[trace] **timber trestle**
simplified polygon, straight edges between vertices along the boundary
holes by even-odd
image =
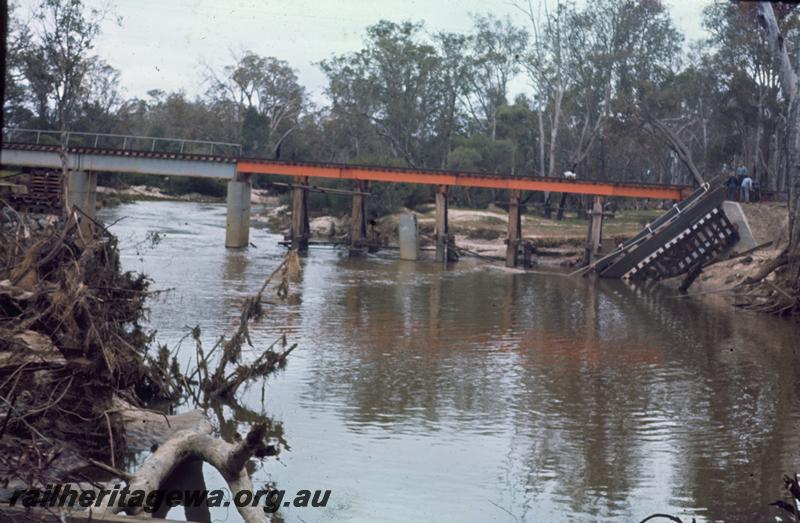
[[[623,243],[613,252],[596,262],[592,268],[603,278],[646,279],[656,280],[677,276],[715,257],[735,243],[739,237],[735,226],[731,224],[722,208],[725,192],[723,186],[712,190],[707,184],[649,225],[633,238]]]

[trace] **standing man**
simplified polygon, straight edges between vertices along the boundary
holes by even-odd
[[[744,179],[747,175],[747,169],[744,165],[740,165],[740,166],[736,168],[736,175],[740,192],[739,197],[739,201],[742,201],[741,186]]]
[[[748,175],[745,176],[741,183],[741,202],[750,202],[750,194],[752,190],[753,182],[752,178]]]
[[[736,201],[736,197],[739,190],[739,182],[737,177],[732,171],[725,185],[727,189],[727,199],[730,201]]]

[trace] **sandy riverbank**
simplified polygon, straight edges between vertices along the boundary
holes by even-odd
[[[215,203],[224,202],[225,198],[205,195],[197,193],[190,193],[179,195],[168,194],[159,188],[142,185],[134,185],[120,188],[104,186],[97,186],[98,200],[101,206],[111,205],[128,201],[143,200],[183,201],[202,202],[210,202]],[[278,198],[264,190],[253,189],[251,193],[251,204],[256,205],[277,205]]]
[[[705,268],[689,289],[688,295],[718,295],[732,299],[734,290],[746,279],[755,275],[761,269],[762,265],[778,256],[782,249],[784,240],[780,236],[787,226],[788,212],[786,203],[770,202],[741,204],[750,226],[756,246],[772,241],[770,246],[760,249],[741,257],[715,263]],[[666,285],[677,288],[683,280],[683,276],[664,281]]]

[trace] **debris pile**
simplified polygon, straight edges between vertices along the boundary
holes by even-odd
[[[134,404],[160,393],[145,363],[151,338],[143,328],[148,282],[144,276],[121,271],[116,239],[100,227],[82,227],[75,214],[70,219],[47,221],[16,213],[5,207],[0,224],[0,477],[7,480],[24,473],[24,481],[64,473],[51,466],[56,456],[65,452],[88,458],[116,463],[124,446],[124,434],[109,418],[113,396],[119,396]]]
[[[0,485],[19,484],[33,486],[87,478],[88,468],[97,468],[127,481],[136,481],[136,474],[122,471],[118,466],[126,452],[126,418],[131,419],[131,409],[153,415],[142,407],[155,400],[194,402],[194,406],[207,407],[213,400],[230,398],[245,381],[268,374],[284,363],[294,346],[288,347],[284,337],[277,340],[252,361],[242,362],[241,349],[245,343],[252,345],[248,325],[263,315],[262,296],[272,282],[277,288],[279,296],[286,297],[289,281],[299,268],[296,256],[290,254],[266,280],[258,294],[245,300],[237,330],[228,338],[221,336],[211,349],[203,352],[199,326],[192,333],[197,345],[197,367],[182,374],[175,356],[165,346],[152,350],[154,334],[145,330],[146,300],[151,294],[146,276],[122,271],[117,239],[101,225],[76,212],[66,219],[39,220],[5,206],[0,208]]]

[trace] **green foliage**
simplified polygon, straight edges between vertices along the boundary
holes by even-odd
[[[501,174],[512,174],[512,162],[515,146],[511,140],[505,139],[499,139],[493,140],[485,135],[476,135],[466,138],[456,138],[455,147],[449,158],[448,167],[452,169]]]

